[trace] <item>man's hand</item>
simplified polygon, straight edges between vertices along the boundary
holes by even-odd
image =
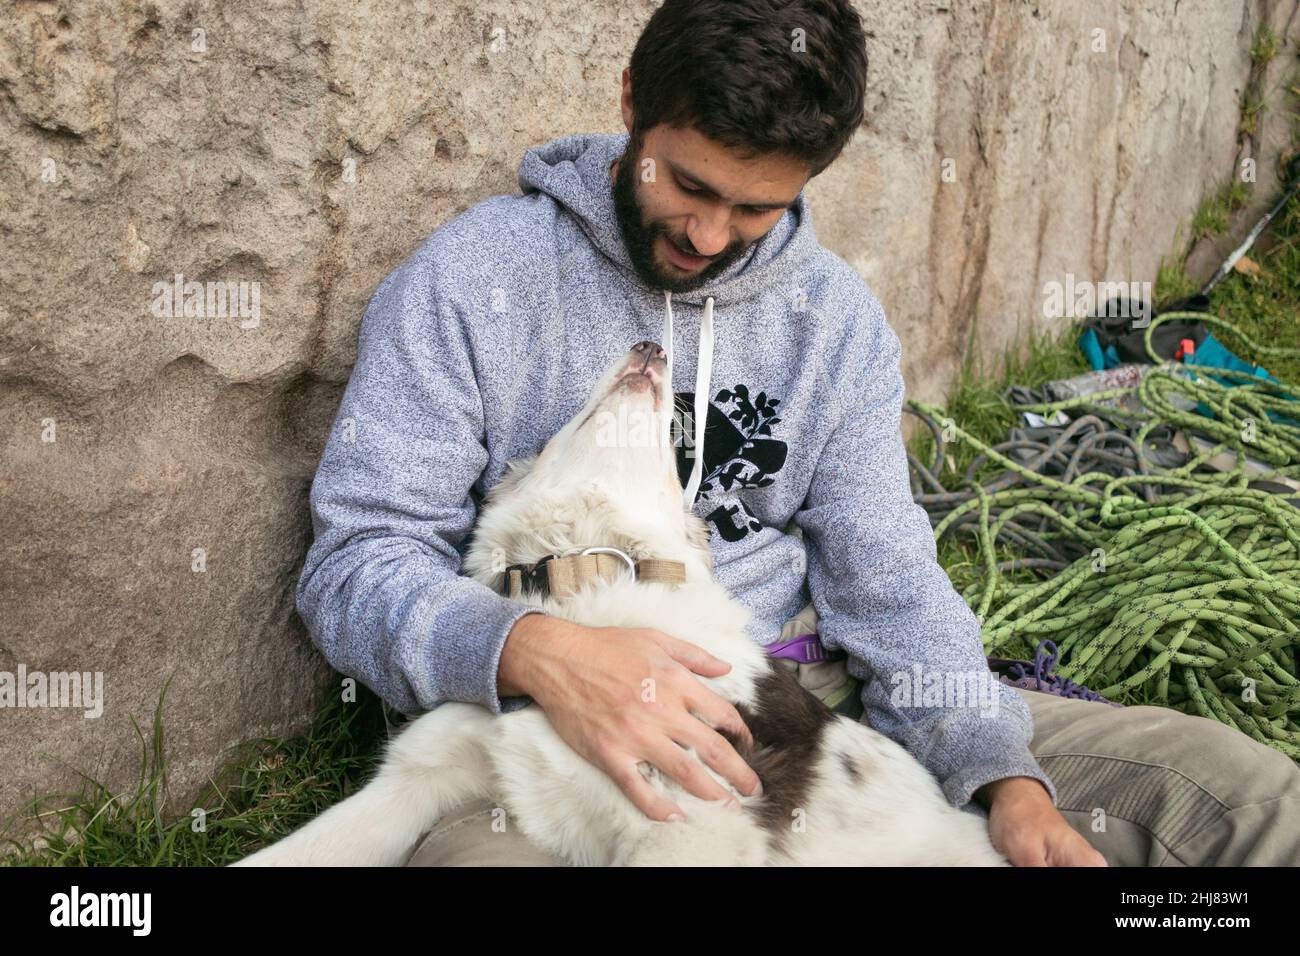
[[[507,638],[498,666],[498,692],[503,696],[526,694],[535,700],[564,741],[588,761],[605,772],[648,817],[662,821],[686,817],[682,809],[650,786],[636,767],[646,761],[700,799],[736,802],[705,770],[700,759],[746,796],[759,793],[759,778],[715,727],[723,728],[751,744],[753,739],[733,705],[707,688],[694,676],[718,677],[730,671],[730,665],[696,646],[651,628],[593,628],[534,612],[518,619]],[[693,746],[699,761],[682,749]]]
[[[1055,807],[1048,792],[1039,781],[1028,777],[1012,777],[990,783],[977,793],[989,802],[989,833],[994,846],[1015,866],[1107,866],[1104,857],[1073,829]]]

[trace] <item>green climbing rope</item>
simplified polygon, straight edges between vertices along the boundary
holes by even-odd
[[[1157,364],[1135,388],[1017,409],[1047,414],[1063,409],[1073,420],[1075,446],[1046,445],[1028,462],[1014,458],[1017,442],[991,447],[960,428],[935,406],[908,402],[935,435],[935,458],[928,466],[912,459],[914,492],[934,520],[936,541],[949,536],[966,541],[978,556],[979,576],[962,594],[981,619],[986,653],[1051,638],[1060,650],[1059,674],[1123,701],[1159,704],[1217,719],[1300,761],[1300,490],[1300,428],[1286,420],[1300,409],[1300,391],[1289,384],[1214,368],[1213,375],[1238,383],[1229,388],[1187,366]],[[1209,447],[1191,446],[1182,465],[1162,468],[1153,458],[1157,437],[1176,430],[1202,438]],[[969,442],[978,457],[959,487],[942,486],[945,440]],[[1151,332],[1162,322],[1189,317],[1232,333],[1258,355],[1300,355],[1300,350],[1260,347],[1214,315],[1169,312],[1154,319],[1145,338],[1152,357]],[[1142,411],[1105,403],[1135,391]],[[1057,462],[1056,475],[1044,473],[1048,462]]]

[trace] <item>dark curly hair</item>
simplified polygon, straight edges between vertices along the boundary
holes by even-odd
[[[635,141],[656,124],[694,128],[702,134],[745,155],[780,154],[804,162],[816,176],[836,158],[863,120],[867,59],[862,21],[848,0],[666,0],[649,20],[634,49],[630,64]]]

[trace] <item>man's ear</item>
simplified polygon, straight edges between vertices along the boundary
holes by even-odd
[[[631,94],[631,75],[630,68],[625,67],[622,76],[622,88],[620,98],[620,108],[625,126],[630,134],[634,126],[634,117]]]

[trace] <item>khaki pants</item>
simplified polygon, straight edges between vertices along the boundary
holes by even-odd
[[[1300,865],[1300,770],[1293,761],[1234,729],[1211,720],[1148,705],[1123,708],[1018,689],[1030,707],[1036,729],[1030,749],[1058,789],[1058,807],[1069,823],[1102,853],[1112,866]],[[444,818],[417,846],[408,866],[555,866],[563,863],[532,846],[507,819],[493,830],[493,804],[480,800]]]

